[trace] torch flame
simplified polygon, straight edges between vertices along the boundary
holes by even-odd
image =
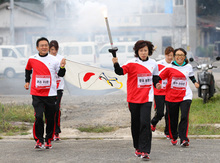
[[[107,7],[105,6],[103,6],[101,10],[102,10],[102,13],[105,18],[107,17]]]

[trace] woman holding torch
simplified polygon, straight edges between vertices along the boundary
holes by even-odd
[[[154,45],[150,41],[140,40],[134,44],[133,49],[135,53],[135,58],[129,61],[121,67],[118,62],[118,58],[114,56],[112,60],[114,65],[115,73],[119,75],[128,75],[127,84],[127,99],[129,108],[131,115],[131,129],[133,141],[133,145],[136,150],[135,155],[145,160],[149,160],[150,159],[149,155],[151,150],[151,142],[152,138],[151,125],[151,110],[153,98],[153,82],[157,88],[159,88],[158,78],[158,66],[155,60],[149,58],[153,53]],[[157,85],[154,83],[158,83]]]

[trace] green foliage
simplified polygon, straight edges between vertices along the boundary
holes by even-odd
[[[216,95],[209,100],[208,103],[204,104],[203,103],[202,99],[193,99],[192,104],[190,110],[189,118],[190,122],[188,123],[193,124],[209,124],[220,123],[220,108],[219,110],[220,102],[220,94]]]
[[[220,128],[215,128],[217,127],[206,125],[208,126],[204,125],[205,126],[201,125],[196,125],[192,126],[194,125],[189,125],[189,134],[192,135],[220,135]]]
[[[196,56],[201,57],[205,57],[206,56],[205,49],[199,46],[199,47],[196,48]]]
[[[12,104],[2,105],[0,102],[0,133],[7,133],[8,136],[17,132],[22,132],[28,130],[28,127],[23,124],[20,126],[11,124],[13,123],[11,122],[28,122],[33,123],[34,121],[34,110],[32,106],[28,105],[18,105]]]
[[[220,4],[220,0],[197,0],[197,12],[198,16],[208,16],[206,15],[215,16],[220,16],[220,10],[219,12]]]
[[[27,105],[23,104],[24,105],[6,104],[8,105],[0,105],[1,106],[0,115],[0,119],[3,119],[7,121],[12,121],[29,122],[34,122],[34,110],[32,106],[31,105]]]

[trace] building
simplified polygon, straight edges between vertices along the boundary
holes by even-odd
[[[108,16],[112,35],[114,41],[136,41],[139,39],[144,39],[152,41],[157,47],[156,54],[163,54],[166,47],[171,45],[175,48],[182,47],[194,53],[197,46],[196,35],[196,0],[133,0],[121,1],[113,0],[111,1],[106,1],[105,4],[108,8],[109,12]],[[14,30],[14,40],[15,44],[28,44],[35,45],[36,38],[43,36],[47,37],[50,39],[56,39],[60,42],[83,41],[94,41],[101,45],[109,41],[103,16],[100,14],[99,10],[103,5],[102,0],[90,1],[84,0],[74,1],[56,0],[43,3],[39,1],[28,3],[22,2],[14,2],[13,24]],[[0,14],[4,16],[0,23],[0,44],[10,44],[12,19],[9,0],[0,4]]]

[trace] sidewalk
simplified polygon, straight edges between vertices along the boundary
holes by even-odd
[[[61,139],[102,139],[115,139],[128,140],[132,140],[131,134],[130,127],[126,127],[128,128],[121,128],[113,132],[103,133],[93,133],[81,132],[78,130],[77,129],[65,128],[62,129],[62,133],[60,135]],[[0,136],[4,139],[33,139],[32,129],[27,132],[31,134],[25,135],[6,136]],[[212,138],[220,139],[220,135],[189,135],[190,140],[191,139],[195,139],[199,138],[203,139],[207,138],[208,139],[214,139]],[[164,134],[165,133],[156,130],[155,132],[152,132],[152,138],[155,139],[165,139]]]

